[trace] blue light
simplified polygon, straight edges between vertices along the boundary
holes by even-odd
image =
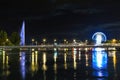
[[[25,45],[25,22],[23,20],[22,28],[20,34],[20,45],[23,46]]]
[[[26,66],[25,63],[25,52],[21,52],[20,55],[21,53],[20,61],[20,65],[21,71],[20,69],[22,77],[24,80],[25,78],[26,69],[25,66]]]
[[[58,54],[56,50],[54,52],[54,62],[58,61],[57,60],[57,58]]]
[[[92,61],[93,71],[94,69],[93,74],[95,76],[99,76],[97,77],[106,76],[107,77],[108,76],[107,67],[107,54],[104,50],[100,49],[102,50],[98,49],[94,49],[93,53],[92,54]],[[97,52],[97,50],[98,50],[98,51]]]
[[[105,34],[101,32],[97,32],[93,34],[92,39],[96,41],[96,45],[97,45],[101,44],[102,41],[106,41],[107,39]]]

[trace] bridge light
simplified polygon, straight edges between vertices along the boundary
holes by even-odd
[[[54,43],[55,42],[58,40],[54,39]]]
[[[64,43],[65,42],[68,40],[64,39]]]
[[[34,43],[35,39],[33,37],[32,40],[32,46]]]
[[[76,39],[73,39],[73,43],[76,43]]]
[[[116,43],[117,40],[116,39],[112,39],[112,43]]]
[[[43,38],[43,42],[45,45],[46,40],[47,42],[46,38]]]
[[[10,40],[7,38],[6,41],[7,42]]]

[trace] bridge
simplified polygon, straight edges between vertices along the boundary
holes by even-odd
[[[25,50],[26,49],[27,50],[32,48],[37,49],[39,48],[40,50],[41,48],[44,49],[42,48],[48,49],[61,48],[61,49],[64,48],[99,48],[97,47],[102,48],[108,49],[111,48],[115,48],[119,49],[120,47],[120,45],[71,45],[67,44],[69,45],[66,44],[54,45],[50,44],[52,45],[32,45],[18,46],[0,46],[0,49],[9,49],[20,48],[21,50]]]

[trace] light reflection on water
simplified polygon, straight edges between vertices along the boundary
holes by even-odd
[[[120,57],[119,52],[113,51],[109,51],[107,52],[103,50],[95,51],[88,51],[90,50],[85,51],[74,49],[72,49],[72,51],[67,50],[61,51],[59,51],[56,49],[52,51],[26,51],[15,53],[8,52],[4,51],[0,53],[0,77],[4,80],[4,79],[11,80],[20,78],[20,80],[31,80],[29,79],[35,80],[39,80],[37,79],[44,80],[64,80],[62,79],[71,80],[77,80],[81,79],[88,80],[99,80],[110,79],[111,77],[111,75],[114,79],[118,79],[118,76],[120,72],[119,66],[120,68],[120,64],[118,64],[118,60],[120,60]]]
[[[26,60],[25,57],[25,52],[20,52],[20,67],[21,69],[20,70],[23,80],[25,79],[26,70],[25,65],[26,67],[25,60]]]
[[[73,49],[73,60],[74,70],[78,69],[77,68],[76,57],[77,52],[76,49]]]
[[[32,74],[33,76],[35,72],[39,71],[38,70],[38,53],[36,52],[32,52],[31,55],[31,71],[33,74]]]
[[[2,68],[3,70],[2,75],[5,76],[9,76],[10,73],[9,68],[9,57],[5,52],[4,50],[2,53]]]
[[[92,54],[92,63],[93,69],[95,69],[93,72],[93,76],[103,77],[103,76],[107,77],[108,76],[107,65],[107,59],[108,61],[107,53],[103,50],[100,48],[99,49],[95,49]]]

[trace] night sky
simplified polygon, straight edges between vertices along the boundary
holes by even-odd
[[[29,39],[33,37],[40,38],[46,37],[49,38],[61,38],[59,39],[68,38],[77,38],[83,40],[87,39],[91,39],[92,36],[94,32],[100,31],[106,34],[108,39],[117,38],[115,39],[120,39],[120,3],[110,0],[97,0],[93,1],[81,0],[35,0],[27,2],[28,1],[20,1],[12,2],[11,0],[8,2],[3,1],[5,2],[0,1],[0,29],[3,29],[9,33],[7,34],[9,34],[14,31],[15,31],[19,32],[22,25],[22,21],[24,20],[26,24],[26,37]]]

